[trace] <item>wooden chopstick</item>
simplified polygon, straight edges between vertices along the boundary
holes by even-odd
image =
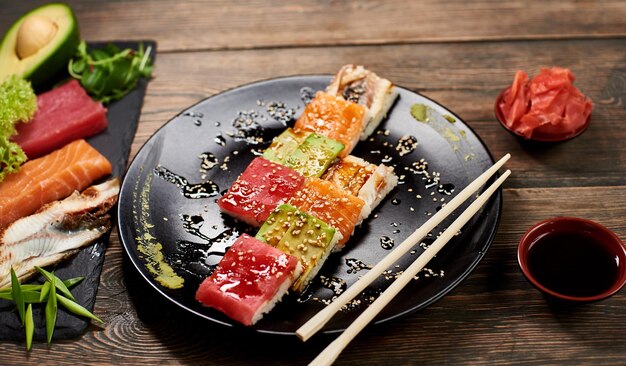
[[[309,365],[331,365],[336,359],[342,351],[361,330],[374,319],[374,318],[423,268],[444,246],[480,209],[510,174],[510,170],[507,170],[468,207],[410,266],[371,304],[362,313],[343,333],[317,356]]]
[[[490,179],[510,158],[510,154],[507,154],[460,192],[439,211],[434,215],[384,258],[379,262],[341,295],[299,328],[296,333],[301,340],[306,341],[319,330],[347,303],[359,294],[382,274],[386,270],[399,260],[402,256],[410,250],[447,217]]]

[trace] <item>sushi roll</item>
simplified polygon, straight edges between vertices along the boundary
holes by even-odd
[[[256,238],[269,244],[286,253],[294,256],[299,259],[303,269],[301,276],[295,281],[292,287],[293,290],[302,293],[310,282],[316,275],[335,245],[341,238],[341,233],[320,220],[287,204],[278,207],[272,214],[257,233]]]
[[[266,159],[275,163],[284,164],[287,159],[305,140],[310,133],[311,132],[297,132],[290,128],[288,128],[278,136],[274,138],[271,144],[264,152],[262,156]]]
[[[282,203],[287,202],[299,188],[303,185],[305,178],[299,173],[290,168],[269,161],[261,157],[256,157],[229,189],[217,202],[221,211],[255,227],[259,227],[276,207]]]
[[[363,200],[370,209],[374,210],[382,200],[398,184],[398,179],[394,172],[393,167],[389,167],[382,164],[378,165],[372,164],[360,158],[350,155],[333,164],[324,175],[323,179],[330,181],[339,188]]]
[[[342,67],[332,80],[331,84],[327,87],[326,92],[330,95],[343,98],[347,101],[353,102],[366,107],[366,115],[360,139],[364,140],[373,133],[384,118],[398,96],[397,90],[389,80],[379,77],[374,73],[366,69],[360,65],[353,65],[349,64]]]
[[[253,325],[262,318],[263,314],[269,312],[288,290],[294,281],[302,273],[302,266],[296,257],[285,253],[244,233],[234,243],[226,253],[212,274],[202,282],[194,297],[205,306],[212,307],[220,311],[229,317],[245,325]]]
[[[368,205],[361,199],[352,195],[336,186],[328,181],[317,178],[308,178],[300,190],[298,190],[290,200],[289,203],[300,210],[308,213],[331,226],[335,228],[341,233],[342,237],[335,246],[335,251],[341,250],[345,245],[349,238],[353,233],[356,225],[360,223],[362,217],[367,217],[371,211]]]
[[[290,155],[285,161],[285,165],[300,173],[306,177],[315,177],[319,178],[336,158],[339,153],[344,149],[344,144],[327,137],[313,133],[311,133]]]
[[[344,100],[343,97],[327,94],[323,92],[317,92],[316,96],[305,108],[302,114],[296,122],[293,129],[297,132],[312,132],[338,141],[344,145],[344,149],[339,154],[340,157],[345,157],[353,150],[358,141],[364,126],[364,119],[366,115],[367,108],[361,105]]]

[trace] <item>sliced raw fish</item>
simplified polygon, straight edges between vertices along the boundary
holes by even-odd
[[[262,318],[263,314],[269,312],[288,290],[296,278],[300,275],[302,268],[296,257],[287,254],[246,234],[242,234],[228,250],[212,274],[202,282],[196,293],[196,299],[204,305],[215,308],[231,318],[245,325],[252,325]]]
[[[343,99],[342,97],[328,94],[321,92],[317,92],[316,96],[305,108],[301,116],[296,122],[293,129],[298,132],[311,132],[331,138],[344,144],[344,148],[339,156],[344,157],[351,153],[358,141],[363,129],[366,115],[366,107]]]
[[[13,140],[20,145],[29,159],[37,158],[63,146],[72,141],[88,137],[99,133],[107,128],[106,110],[101,103],[92,100],[77,80],[72,80],[62,85],[37,96],[37,111],[33,119],[28,123],[18,124],[17,129],[18,133]]]
[[[63,200],[47,204],[34,214],[15,221],[0,232],[0,288],[10,284],[10,268],[13,267],[18,277],[22,280],[35,272],[34,266],[47,266],[62,260],[78,251],[82,247],[91,243],[109,230],[111,226],[110,218],[107,212],[117,201],[119,190],[119,180],[115,178],[104,183],[90,187],[81,193],[75,192]]]
[[[19,172],[7,176],[0,186],[0,228],[4,227],[17,219],[31,214],[46,204],[66,197],[75,191],[81,191],[98,179],[109,175],[113,168],[108,160],[84,140],[77,140],[60,149],[40,158],[26,162],[21,168]]]
[[[304,176],[290,168],[269,161],[261,157],[256,157],[229,189],[218,201],[218,205],[223,212],[251,225],[257,227],[261,225],[278,205],[288,201],[304,182]]]
[[[297,208],[310,214],[338,230],[342,236],[335,248],[341,250],[352,234],[356,225],[361,222],[361,218],[369,215],[370,209],[363,200],[348,193],[328,181],[317,178],[308,178],[302,188],[296,192],[289,202],[289,203]]]

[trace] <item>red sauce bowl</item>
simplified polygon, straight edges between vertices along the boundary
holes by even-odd
[[[518,247],[518,263],[526,279],[538,289],[551,297],[572,302],[589,302],[604,299],[618,292],[626,283],[626,250],[623,243],[617,235],[605,227],[592,221],[573,217],[558,217],[539,222],[532,227],[521,237]],[[602,254],[603,262],[595,261],[595,253]],[[560,238],[569,238],[568,243],[558,242]],[[562,264],[569,265],[569,269],[563,270]],[[576,239],[586,246],[577,245]],[[560,277],[561,283],[554,280]]]
[[[507,125],[503,114],[499,106],[505,94],[510,88],[510,87],[503,90],[496,99],[494,107],[494,113],[496,118],[502,127],[510,133],[524,141],[548,142],[560,142],[569,140],[582,134],[587,128],[590,121],[591,113],[583,125],[574,131],[570,131],[558,134],[542,132],[540,128],[534,130],[530,139],[510,129]]]

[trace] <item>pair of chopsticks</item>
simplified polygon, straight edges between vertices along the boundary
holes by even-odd
[[[334,341],[321,352],[309,365],[329,365],[333,363],[342,351],[351,341],[424,267],[466,223],[471,219],[508,177],[512,173],[508,169],[478,197],[395,281]],[[318,331],[347,303],[359,294],[382,273],[389,268],[420,241],[490,179],[510,158],[510,154],[506,154],[490,168],[478,177],[397,247],[324,309],[318,313],[296,331],[297,336],[303,341],[307,340]]]

